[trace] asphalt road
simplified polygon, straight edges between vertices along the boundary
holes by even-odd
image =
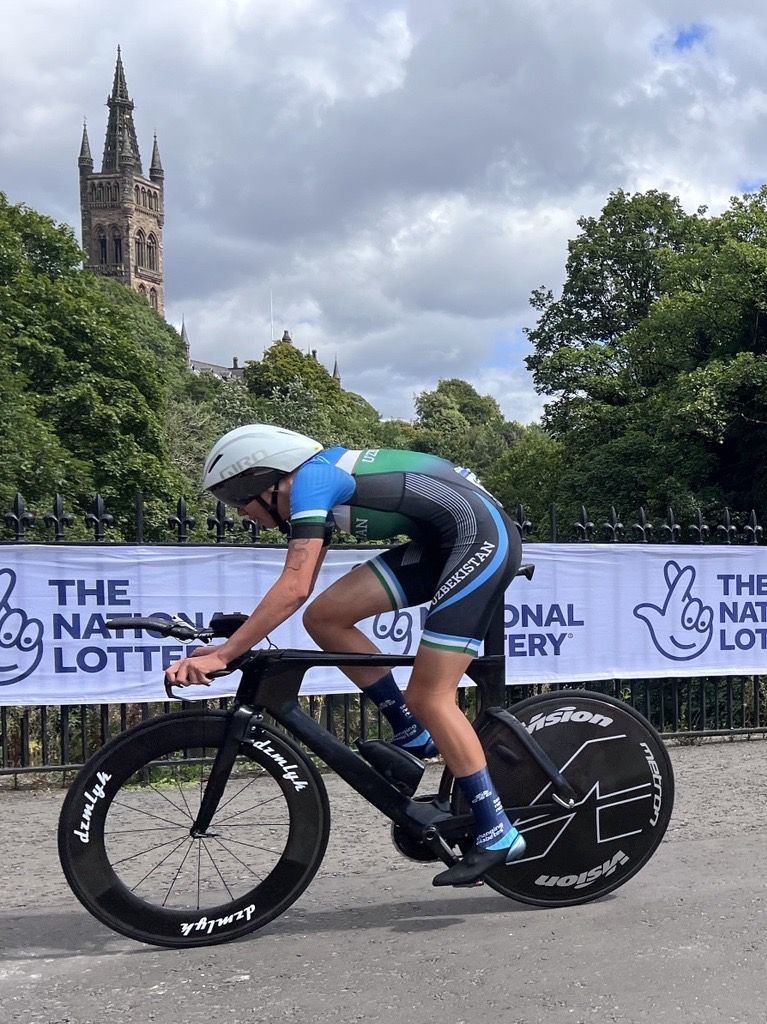
[[[7,1024],[142,1024],[153,1021],[193,1024],[305,1021],[319,1024],[384,1021],[467,1024],[498,1020],[506,1024],[650,1024],[759,1024],[767,1020],[767,993],[764,860],[767,853],[767,742],[753,741],[671,748],[677,779],[677,804],[666,840],[652,862],[632,881],[600,902],[566,910],[541,910],[516,904],[487,889],[438,891],[429,884],[436,868],[401,860],[389,842],[387,823],[342,784],[328,778],[334,825],[324,867],[298,903],[270,926],[237,942],[186,952],[142,946],[111,932],[82,910],[68,890],[57,861],[55,833],[62,792],[0,791],[0,1023]]]

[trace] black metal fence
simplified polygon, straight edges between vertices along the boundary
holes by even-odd
[[[664,736],[682,741],[707,736],[732,736],[767,733],[767,676],[674,678],[534,686],[505,686],[505,702],[507,707],[536,691],[574,688],[587,688],[616,695],[644,714]],[[63,780],[112,735],[141,721],[176,707],[167,703],[0,708],[0,776],[22,777],[32,773],[53,773]],[[613,507],[597,526],[583,506],[577,521],[564,527],[552,506],[545,532],[558,543],[676,543],[761,545],[764,533],[755,511],[736,517],[726,508],[714,523],[705,522],[700,513],[688,524],[678,524],[671,508],[658,529],[641,507],[628,530]],[[7,535],[3,543],[108,544],[113,520],[100,496],[95,496],[91,510],[83,517],[85,527],[93,533],[90,541],[68,541],[65,535],[76,519],[65,511],[61,496],[55,496],[51,512],[42,517],[46,535],[41,535],[37,516],[28,510],[22,495],[17,495],[9,512],[4,516]],[[358,737],[387,736],[387,726],[372,703],[363,697],[349,694],[305,698],[308,712],[348,744]],[[197,524],[183,497],[167,520],[169,536],[160,542],[189,545]],[[204,513],[207,543],[230,544],[239,524],[228,515],[221,501],[212,513]],[[535,533],[521,505],[512,517],[523,538],[528,542],[527,557],[534,562]],[[485,641],[488,653],[503,652],[502,608]],[[241,541],[262,548],[257,523],[246,519],[239,521]],[[144,544],[143,496],[137,495],[132,544]],[[459,704],[471,714],[473,690],[459,690]]]

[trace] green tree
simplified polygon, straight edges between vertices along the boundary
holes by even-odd
[[[52,498],[52,490],[61,490],[77,512],[85,511],[94,491],[100,492],[117,520],[118,536],[132,516],[136,489],[148,493],[148,526],[158,530],[181,478],[167,461],[163,443],[162,419],[170,385],[182,373],[184,362],[180,339],[136,294],[79,269],[83,255],[69,229],[21,205],[13,206],[0,194],[0,349],[6,369],[15,377],[11,391],[6,384],[0,428],[15,444],[2,481],[6,492],[20,490],[30,503]]]
[[[255,398],[274,399],[287,392],[291,386],[299,383],[309,392],[330,402],[341,393],[340,385],[317,359],[310,355],[303,354],[291,343],[278,341],[269,347],[261,360],[248,362],[243,370],[246,387]]]
[[[430,452],[471,468],[483,478],[510,447],[515,444],[522,431],[520,425],[505,420],[495,399],[490,396],[481,396],[470,383],[458,379],[439,380],[435,391],[424,391],[416,397],[416,412],[414,445],[417,449]]]
[[[344,390],[337,381],[314,356],[303,354],[290,343],[276,342],[266,352],[262,360],[247,363],[244,374],[246,385],[253,397],[261,420],[305,433],[316,438],[326,445],[340,444],[350,447],[365,447],[374,443],[379,416],[375,409],[359,395]]]
[[[580,398],[602,400],[618,406],[630,398],[625,393],[625,355],[621,341],[627,332],[643,321],[661,291],[663,260],[668,251],[680,251],[694,233],[702,208],[694,218],[686,215],[677,198],[655,191],[632,195],[619,190],[611,194],[600,216],[579,218],[580,235],[569,243],[565,283],[558,300],[549,289],[539,288],[532,292],[531,304],[539,313],[538,323],[527,332],[535,352],[526,360],[539,392],[553,397],[546,409],[546,419],[555,431],[565,431],[570,425],[569,415]]]
[[[752,507],[764,507],[767,496],[767,391],[767,189],[758,194],[733,198],[729,209],[719,217],[683,216],[677,201],[652,193],[649,207],[643,197],[620,197],[620,207],[629,204],[658,215],[634,221],[618,246],[616,233],[608,230],[614,215],[612,196],[598,225],[583,221],[584,233],[571,246],[571,253],[585,245],[594,266],[610,265],[612,277],[631,281],[639,253],[645,265],[647,288],[629,293],[645,300],[629,302],[624,292],[608,331],[605,318],[589,318],[586,308],[591,301],[598,308],[600,287],[614,297],[610,284],[594,286],[580,261],[568,262],[568,276],[561,299],[540,305],[538,292],[531,299],[543,315],[529,336],[537,349],[529,361],[538,389],[551,397],[545,423],[566,452],[559,486],[564,501],[584,500],[593,508],[621,506],[623,516],[642,503],[662,511],[671,504],[680,517],[727,503],[744,514]]]
[[[502,502],[508,513],[513,513],[518,505],[522,505],[529,521],[533,524],[534,535],[540,539],[550,539],[550,509],[552,504],[559,504],[559,512],[567,520],[577,514],[573,505],[562,506],[559,485],[564,468],[565,453],[562,443],[553,438],[537,424],[521,428],[517,443],[505,451],[486,475],[484,482],[488,489]]]

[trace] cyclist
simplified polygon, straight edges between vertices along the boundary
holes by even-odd
[[[399,450],[329,448],[297,432],[256,423],[230,431],[215,444],[204,465],[203,488],[267,527],[277,528],[290,536],[283,572],[246,621],[223,645],[203,648],[171,666],[167,674],[176,686],[209,684],[209,676],[256,645],[304,604],[311,595],[329,543],[333,523],[353,534],[369,539],[404,534],[411,539],[356,567],[317,596],[304,612],[304,626],[322,650],[377,653],[378,649],[356,624],[384,611],[430,602],[410,680],[403,695],[392,674],[375,667],[346,668],[346,675],[378,705],[393,727],[395,744],[423,758],[439,750],[472,808],[476,826],[475,840],[463,859],[435,877],[434,885],[472,885],[490,868],[522,856],[526,843],[505,814],[487,770],[486,758],[475,732],[455,702],[457,686],[478,650],[494,609],[521,563],[520,535],[501,507],[470,472],[433,455]]]

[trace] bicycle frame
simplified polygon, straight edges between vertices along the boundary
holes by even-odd
[[[192,835],[203,835],[212,820],[241,744],[255,741],[262,730],[264,712],[300,740],[357,792],[393,822],[417,837],[448,865],[458,860],[450,847],[473,836],[474,821],[472,814],[454,815],[442,805],[412,799],[402,793],[361,757],[303,712],[298,703],[299,690],[306,671],[319,665],[396,667],[414,665],[414,656],[354,654],[293,650],[253,651],[240,666],[243,674],[230,712],[225,739],[215,758],[197,817],[190,831]],[[535,804],[536,816],[548,810],[558,811],[575,803],[577,796],[545,752],[517,719],[503,708],[487,707],[487,683],[503,656],[487,656],[473,661],[466,673],[478,685],[479,705],[475,727],[488,717],[498,718],[515,734],[525,750],[539,765],[551,782],[554,804]],[[506,813],[515,821],[527,811],[528,807],[507,807]],[[168,695],[173,696],[171,687],[167,687]]]

